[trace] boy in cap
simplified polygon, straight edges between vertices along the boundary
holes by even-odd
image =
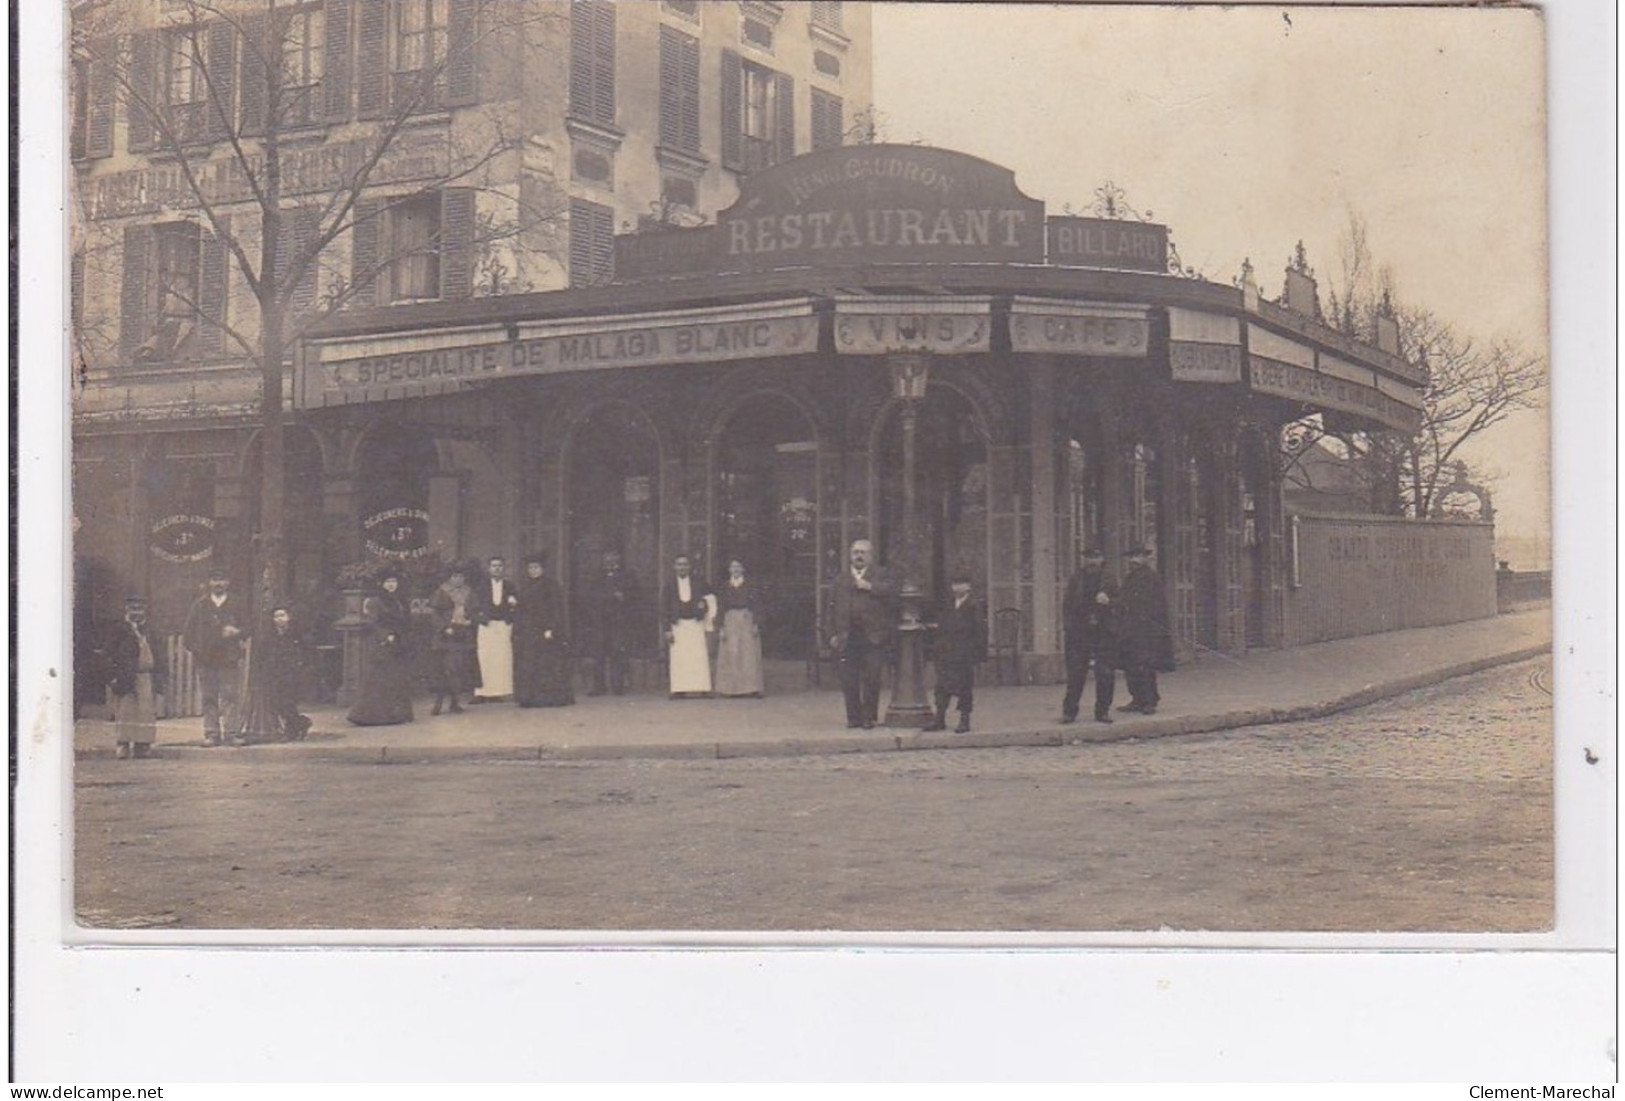
[[[304,682],[306,656],[303,638],[294,627],[290,608],[285,604],[277,604],[271,611],[271,629],[263,641],[264,652],[262,672],[266,706],[274,721],[280,724],[284,737],[289,740],[303,740],[312,725],[311,719],[299,712],[298,705]]]
[[[927,732],[946,730],[946,716],[949,699],[958,697],[959,721],[954,733],[968,733],[974,701],[975,666],[987,657],[987,621],[982,609],[971,597],[971,583],[968,576],[956,574],[950,582],[951,598],[938,617],[934,647],[936,680],[934,696],[936,712],[934,720],[924,728]]]

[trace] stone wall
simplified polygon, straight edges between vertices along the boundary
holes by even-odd
[[[1286,645],[1299,645],[1324,640],[1463,621],[1497,614],[1496,567],[1493,552],[1493,524],[1467,521],[1419,521],[1377,516],[1322,516],[1298,514],[1288,519]]]

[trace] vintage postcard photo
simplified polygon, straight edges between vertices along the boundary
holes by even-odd
[[[1529,938],[1550,945],[1560,926],[1555,748],[1547,23],[1537,7],[546,0],[75,0],[64,7],[69,543],[64,858],[72,941],[85,944],[528,943],[825,944],[1088,945],[1144,934],[1197,944],[1294,935]],[[1596,736],[1585,760],[1611,771],[1612,739]]]

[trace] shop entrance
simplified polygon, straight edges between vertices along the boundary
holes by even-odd
[[[736,408],[719,434],[716,452],[716,489],[715,560],[708,565],[713,584],[723,583],[729,559],[740,558],[750,578],[763,587],[766,604],[761,636],[766,658],[805,659],[816,636],[815,607],[817,579],[817,487],[818,449],[812,424],[788,398],[766,395],[751,399]]]
[[[930,386],[919,410],[916,433],[917,505],[921,539],[921,588],[928,606],[940,606],[947,597],[950,574],[963,572],[985,599],[988,592],[988,445],[968,400],[956,391],[942,386]],[[896,569],[903,563],[903,438],[900,409],[892,409],[884,426],[876,459],[879,484],[878,531],[881,560]]]
[[[601,570],[605,551],[618,551],[624,567],[634,574],[648,595],[662,573],[658,557],[659,477],[658,443],[652,428],[641,412],[625,404],[608,404],[597,407],[574,430],[565,466],[568,503],[569,561],[564,575],[577,600]]]

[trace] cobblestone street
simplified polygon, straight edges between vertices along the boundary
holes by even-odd
[[[1553,848],[1549,658],[1467,676],[1327,719],[1140,742],[805,757],[382,765],[236,754],[147,761],[83,760],[77,764],[76,907],[83,924],[119,928],[411,928],[968,931],[1242,930],[1515,932],[1547,929],[1552,922]]]

